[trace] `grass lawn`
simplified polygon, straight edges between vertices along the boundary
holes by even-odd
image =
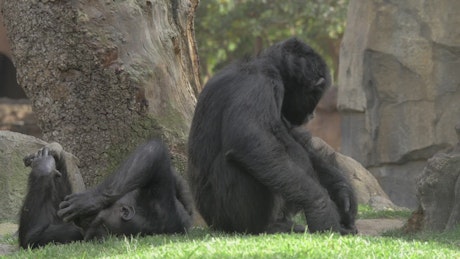
[[[206,229],[194,228],[186,235],[176,235],[172,236],[164,235],[141,237],[109,238],[102,243],[92,242],[81,242],[65,245],[50,245],[42,249],[30,250],[21,250],[5,258],[460,258],[460,228],[446,233],[422,233],[415,235],[406,235],[396,230],[381,237],[357,236],[342,236],[330,233],[316,234],[283,234],[250,236],[252,235],[236,235],[213,232]],[[387,212],[379,214],[366,207],[360,207],[360,217],[372,218],[377,217],[408,217],[408,212]],[[11,237],[7,237],[1,242],[15,244],[16,240]]]

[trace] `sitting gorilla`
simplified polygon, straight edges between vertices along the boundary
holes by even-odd
[[[188,151],[189,157],[188,172],[190,179],[190,184],[197,208],[209,226],[218,230],[247,233],[305,231],[305,227],[293,224],[290,217],[301,210],[305,215],[309,231],[313,232],[330,230],[344,234],[356,233],[355,218],[357,211],[357,202],[351,186],[343,173],[334,166],[334,159],[321,152],[312,145],[310,134],[300,126],[310,118],[318,102],[330,83],[330,75],[324,60],[307,45],[294,37],[270,47],[257,57],[229,65],[213,77],[205,86],[199,98],[190,130]]]
[[[164,233],[182,233],[191,225],[193,208],[192,201],[185,182],[171,167],[169,154],[167,149],[161,141],[150,141],[136,149],[119,168],[94,189],[79,193],[72,194],[64,161],[56,152],[52,152],[46,147],[31,156],[25,158],[26,165],[31,164],[32,170],[29,176],[28,191],[21,211],[19,227],[19,242],[21,247],[25,248],[29,247],[34,248],[39,247],[51,242],[60,243],[66,243],[77,240],[99,239],[109,234],[120,235],[144,235]]]

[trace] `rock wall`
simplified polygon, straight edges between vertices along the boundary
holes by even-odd
[[[42,133],[40,128],[39,128],[30,103],[27,99],[14,99],[4,98],[0,97],[0,130],[7,130],[33,136],[38,138],[42,138]]]
[[[347,27],[342,43],[340,56],[338,106],[342,113],[342,152],[358,160],[373,173],[389,196],[397,205],[415,208],[418,204],[416,196],[416,179],[422,172],[428,158],[438,151],[447,147],[456,142],[454,126],[460,119],[460,17],[460,1],[447,0],[431,1],[409,0],[405,1],[389,0],[371,0],[367,1],[351,0],[349,5]]]
[[[19,210],[26,192],[28,174],[31,170],[24,166],[23,158],[29,154],[35,152],[46,144],[45,142],[33,137],[7,131],[0,131],[0,165],[2,169],[0,173],[0,221],[16,221],[19,214]]]
[[[424,217],[423,224],[423,228],[431,230],[442,231],[452,229],[460,224],[460,122],[456,128],[458,139],[457,145],[453,148],[444,152],[440,152],[428,160],[428,162],[418,182],[417,194]]]
[[[0,53],[2,53],[9,57],[11,57],[11,50],[10,45],[8,39],[6,35],[6,30],[3,24],[3,18],[0,11]],[[0,5],[2,4],[2,0],[0,0]]]
[[[357,200],[359,204],[367,204],[377,210],[388,209],[395,209],[396,207],[389,199],[387,195],[370,172],[366,170],[363,166],[353,159],[343,155],[335,151],[332,146],[328,145],[325,141],[318,137],[312,137],[312,144],[316,152],[320,153],[328,157],[333,158],[330,162],[340,170],[349,180],[354,190]]]

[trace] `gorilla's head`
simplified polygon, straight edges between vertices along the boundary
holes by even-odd
[[[142,234],[146,220],[144,216],[137,212],[138,208],[136,205],[135,194],[130,192],[111,206],[99,212],[91,221],[77,220],[74,222],[83,229],[85,240],[100,239],[108,235],[131,235]]]
[[[309,46],[296,38],[292,38],[274,45],[266,50],[262,55],[270,58],[280,72],[284,88],[284,97],[282,107],[282,114],[288,121],[294,125],[301,125],[309,119],[322,96],[331,83],[331,76],[328,68],[322,57],[318,54]]]

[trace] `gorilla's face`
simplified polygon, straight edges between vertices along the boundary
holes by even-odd
[[[121,199],[119,200],[111,206],[99,212],[92,222],[89,225],[86,229],[82,226],[84,233],[84,240],[101,239],[105,236],[110,235],[135,235],[142,232],[142,225],[145,220],[141,215],[136,213],[135,202],[132,195],[126,195]]]
[[[317,76],[316,80],[311,82],[307,81],[302,83],[303,85],[287,88],[285,91],[282,108],[282,113],[285,118],[292,124],[296,126],[302,125],[310,120],[313,115],[315,108],[323,94],[325,88],[327,88],[327,82],[325,78]]]

